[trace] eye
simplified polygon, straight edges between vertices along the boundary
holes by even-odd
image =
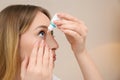
[[[45,37],[46,33],[44,31],[40,31],[38,35],[43,38]]]

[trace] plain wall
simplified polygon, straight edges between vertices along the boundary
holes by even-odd
[[[120,0],[0,0],[0,10],[4,8],[9,5],[14,4],[32,4],[36,5],[41,6],[49,10],[52,15],[52,16],[57,12],[65,12],[71,14],[76,17],[84,21],[88,28],[89,32],[88,31],[87,43],[87,47],[90,55],[100,71],[105,80],[120,80]],[[58,76],[63,80],[80,80],[82,79],[81,72],[74,56],[71,50],[70,46],[65,37],[60,31],[56,29],[55,32],[55,37],[57,40],[59,44],[60,48],[56,51],[57,57],[56,66],[54,72],[57,76]]]

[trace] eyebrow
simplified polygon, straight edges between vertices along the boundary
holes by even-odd
[[[36,26],[35,30],[39,28],[43,28],[48,29],[48,26],[45,25],[41,25],[37,27]]]

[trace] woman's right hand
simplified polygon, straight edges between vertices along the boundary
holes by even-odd
[[[21,80],[52,80],[53,70],[53,56],[52,52],[49,48],[47,44],[44,44],[46,43],[42,40],[39,46],[39,41],[36,42],[32,51],[31,55],[29,59],[26,57],[23,61],[21,65]]]

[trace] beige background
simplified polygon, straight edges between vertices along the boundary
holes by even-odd
[[[104,78],[104,80],[120,80],[120,0],[0,0],[0,10],[7,6],[7,5],[16,4],[32,4],[36,5],[41,6],[49,10],[52,15],[53,15],[57,12],[66,12],[72,14],[72,15],[77,17],[85,22],[88,27],[89,31],[87,39],[87,47],[90,54],[94,62],[95,62]],[[60,77],[63,80],[81,80],[82,78],[80,70],[76,61],[73,55],[69,45],[64,35],[58,30],[55,31],[55,36],[59,43],[60,47],[57,51],[57,57],[56,66],[54,71],[56,75]]]

